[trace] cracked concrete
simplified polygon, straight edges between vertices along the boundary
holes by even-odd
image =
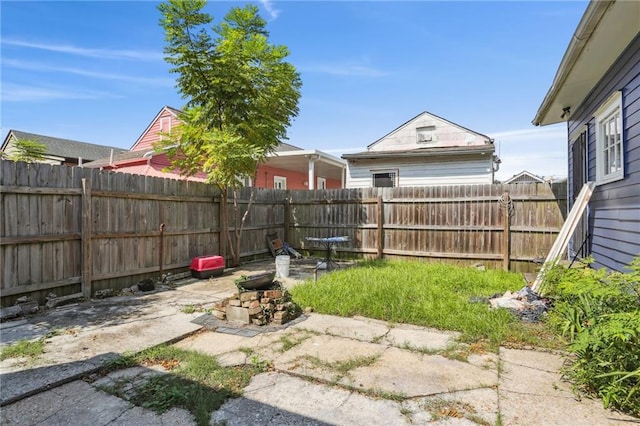
[[[265,265],[256,264],[220,278],[204,281],[190,280],[174,289],[131,297],[119,297],[67,306],[2,327],[2,346],[22,338],[46,338],[46,353],[37,360],[6,360],[0,363],[2,407],[0,421],[4,425],[84,424],[89,425],[191,425],[195,421],[188,411],[175,409],[160,415],[103,392],[98,387],[118,384],[120,380],[141,381],[153,374],[172,374],[153,367],[139,367],[117,371],[90,384],[78,379],[98,369],[106,361],[125,353],[168,342],[185,349],[196,350],[216,357],[222,365],[232,366],[265,361],[272,366],[271,370],[254,377],[240,398],[228,400],[211,418],[211,424],[244,425],[276,424],[281,425],[403,425],[430,424],[463,425],[492,424],[515,425],[598,425],[639,423],[637,419],[603,409],[601,401],[576,398],[557,372],[564,362],[560,355],[502,348],[498,354],[470,354],[467,362],[446,358],[447,351],[458,343],[458,334],[409,325],[395,324],[360,317],[344,318],[312,313],[287,328],[271,329],[265,332],[232,334],[216,332],[216,326],[202,321],[203,311],[186,314],[182,308],[189,305],[205,308],[235,292],[234,277],[265,269]],[[291,267],[292,275],[285,284],[292,287],[304,276]]]

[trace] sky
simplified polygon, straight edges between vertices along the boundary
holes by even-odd
[[[537,128],[530,124],[551,83],[572,35],[587,5],[586,1],[342,1],[263,1],[255,2],[267,24],[271,43],[288,46],[289,60],[301,74],[302,84],[299,112],[288,131],[288,143],[304,149],[317,149],[336,156],[364,151],[366,147],[420,113],[426,111],[493,138],[502,163],[496,179],[506,179],[525,169],[543,177],[564,177],[567,173],[566,124]],[[5,1],[0,1],[0,124],[3,141],[10,129],[129,149],[164,105],[180,108],[186,103],[175,86],[175,76],[163,58],[164,34],[159,22],[158,1]],[[244,6],[245,2],[214,1],[204,7],[217,25],[232,6]]]

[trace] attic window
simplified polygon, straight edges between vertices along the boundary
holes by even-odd
[[[417,143],[428,143],[435,142],[436,140],[435,130],[435,126],[424,126],[416,129],[417,139]]]
[[[171,117],[164,117],[160,119],[160,132],[163,133],[171,133]]]

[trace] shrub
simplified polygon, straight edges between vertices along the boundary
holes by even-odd
[[[630,264],[630,273],[609,272],[605,270],[581,269],[568,269],[559,266],[552,269],[546,276],[546,285],[556,302],[548,320],[550,325],[570,341],[569,349],[575,356],[575,362],[563,372],[577,388],[601,397],[605,406],[628,412],[636,416],[640,415],[640,256]]]

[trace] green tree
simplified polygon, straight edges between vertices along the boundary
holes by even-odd
[[[286,130],[298,112],[301,83],[300,76],[293,65],[285,61],[289,53],[285,46],[269,44],[265,21],[259,16],[257,6],[233,7],[219,25],[208,27],[214,19],[202,10],[207,1],[202,0],[169,0],[159,5],[161,24],[165,32],[165,60],[172,66],[171,73],[177,73],[177,88],[187,103],[180,117],[182,124],[163,139],[158,148],[166,149],[172,161],[172,167],[185,175],[191,175],[204,170],[209,181],[221,188],[224,205],[222,223],[227,224],[227,201],[232,194],[234,199],[235,242],[227,231],[227,239],[234,265],[239,263],[240,237],[250,203],[244,214],[240,215],[237,200],[237,190],[241,185],[241,178],[255,178],[257,168],[286,136]]]
[[[8,158],[14,161],[37,162],[44,159],[47,151],[47,146],[44,144],[34,139],[17,139],[16,137],[14,145],[14,151],[9,154]]]

